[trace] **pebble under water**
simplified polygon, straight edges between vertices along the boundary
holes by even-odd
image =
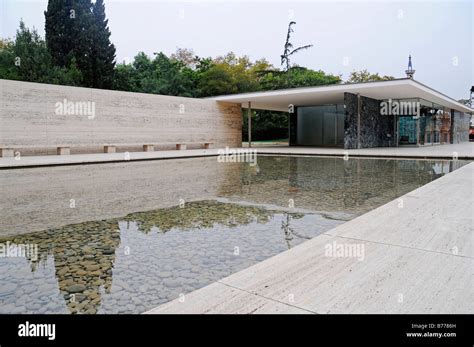
[[[359,215],[390,201],[463,165],[463,162],[356,159],[291,157],[258,157],[258,168],[252,167],[245,163],[233,164],[237,177],[203,199],[184,200],[163,208],[131,213],[118,217],[72,223],[16,235],[0,236],[0,245],[4,255],[0,259],[0,313],[142,313],[291,248]],[[215,158],[185,159],[211,164]],[[154,163],[129,163],[120,165],[160,165],[161,160]],[[198,188],[208,192],[217,183],[212,181],[208,187]],[[176,174],[177,185],[181,178]]]

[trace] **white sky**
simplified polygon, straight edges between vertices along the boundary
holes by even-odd
[[[473,73],[474,43],[474,7],[472,1],[373,1],[367,2],[303,1],[295,3],[283,1],[185,1],[145,1],[105,0],[106,12],[112,34],[111,40],[117,47],[117,61],[132,59],[140,50],[150,54],[160,51],[170,55],[178,47],[192,48],[200,56],[217,56],[232,51],[239,55],[247,54],[253,60],[264,57],[278,67],[289,20],[296,21],[293,43],[297,45],[314,44],[313,48],[296,54],[292,62],[310,68],[336,74],[342,74],[345,80],[351,71],[363,69],[404,78],[408,54],[412,54],[416,80],[426,84],[456,99],[467,98],[474,79]],[[47,6],[47,0],[24,1],[1,0],[1,20],[0,37],[13,37],[22,17],[28,27],[35,26],[44,37],[44,11]]]

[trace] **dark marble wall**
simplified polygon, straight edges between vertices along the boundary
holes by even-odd
[[[345,113],[344,130],[344,149],[350,149],[357,148],[357,113],[358,109],[357,102],[357,95],[350,93],[345,93],[344,96]]]
[[[370,98],[362,96],[360,98],[361,105],[360,126],[360,148],[383,147],[387,147],[394,143],[394,125],[393,116],[380,115],[380,100]],[[358,148],[357,143],[357,126],[358,100],[357,95],[350,93],[344,93],[345,112],[344,135],[344,148],[349,149],[353,149]]]

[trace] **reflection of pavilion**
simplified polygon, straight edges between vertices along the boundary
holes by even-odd
[[[250,202],[272,204],[287,207],[289,199],[294,199],[295,207],[317,211],[326,211],[361,214],[368,211],[419,187],[442,175],[462,166],[466,162],[458,161],[401,160],[384,160],[358,159],[344,160],[340,158],[323,158],[289,157],[279,158],[263,157],[258,160],[262,172],[257,175],[248,170],[242,170],[242,186],[247,185],[247,189],[241,189],[239,193],[243,199]]]
[[[442,162],[437,162],[433,164],[432,169],[433,174],[438,177],[448,173],[452,171],[453,169],[453,162],[451,161],[440,161]]]

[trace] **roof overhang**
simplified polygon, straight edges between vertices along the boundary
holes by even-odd
[[[443,94],[421,83],[411,79],[406,78],[393,80],[361,83],[328,85],[322,86],[289,89],[219,96],[208,98],[212,100],[239,103],[246,109],[249,101],[253,109],[258,109],[278,111],[288,111],[289,105],[300,106],[321,105],[330,104],[343,103],[345,92],[356,94],[380,100],[389,99],[402,99],[421,98],[431,102],[463,112],[473,113],[474,110]]]

